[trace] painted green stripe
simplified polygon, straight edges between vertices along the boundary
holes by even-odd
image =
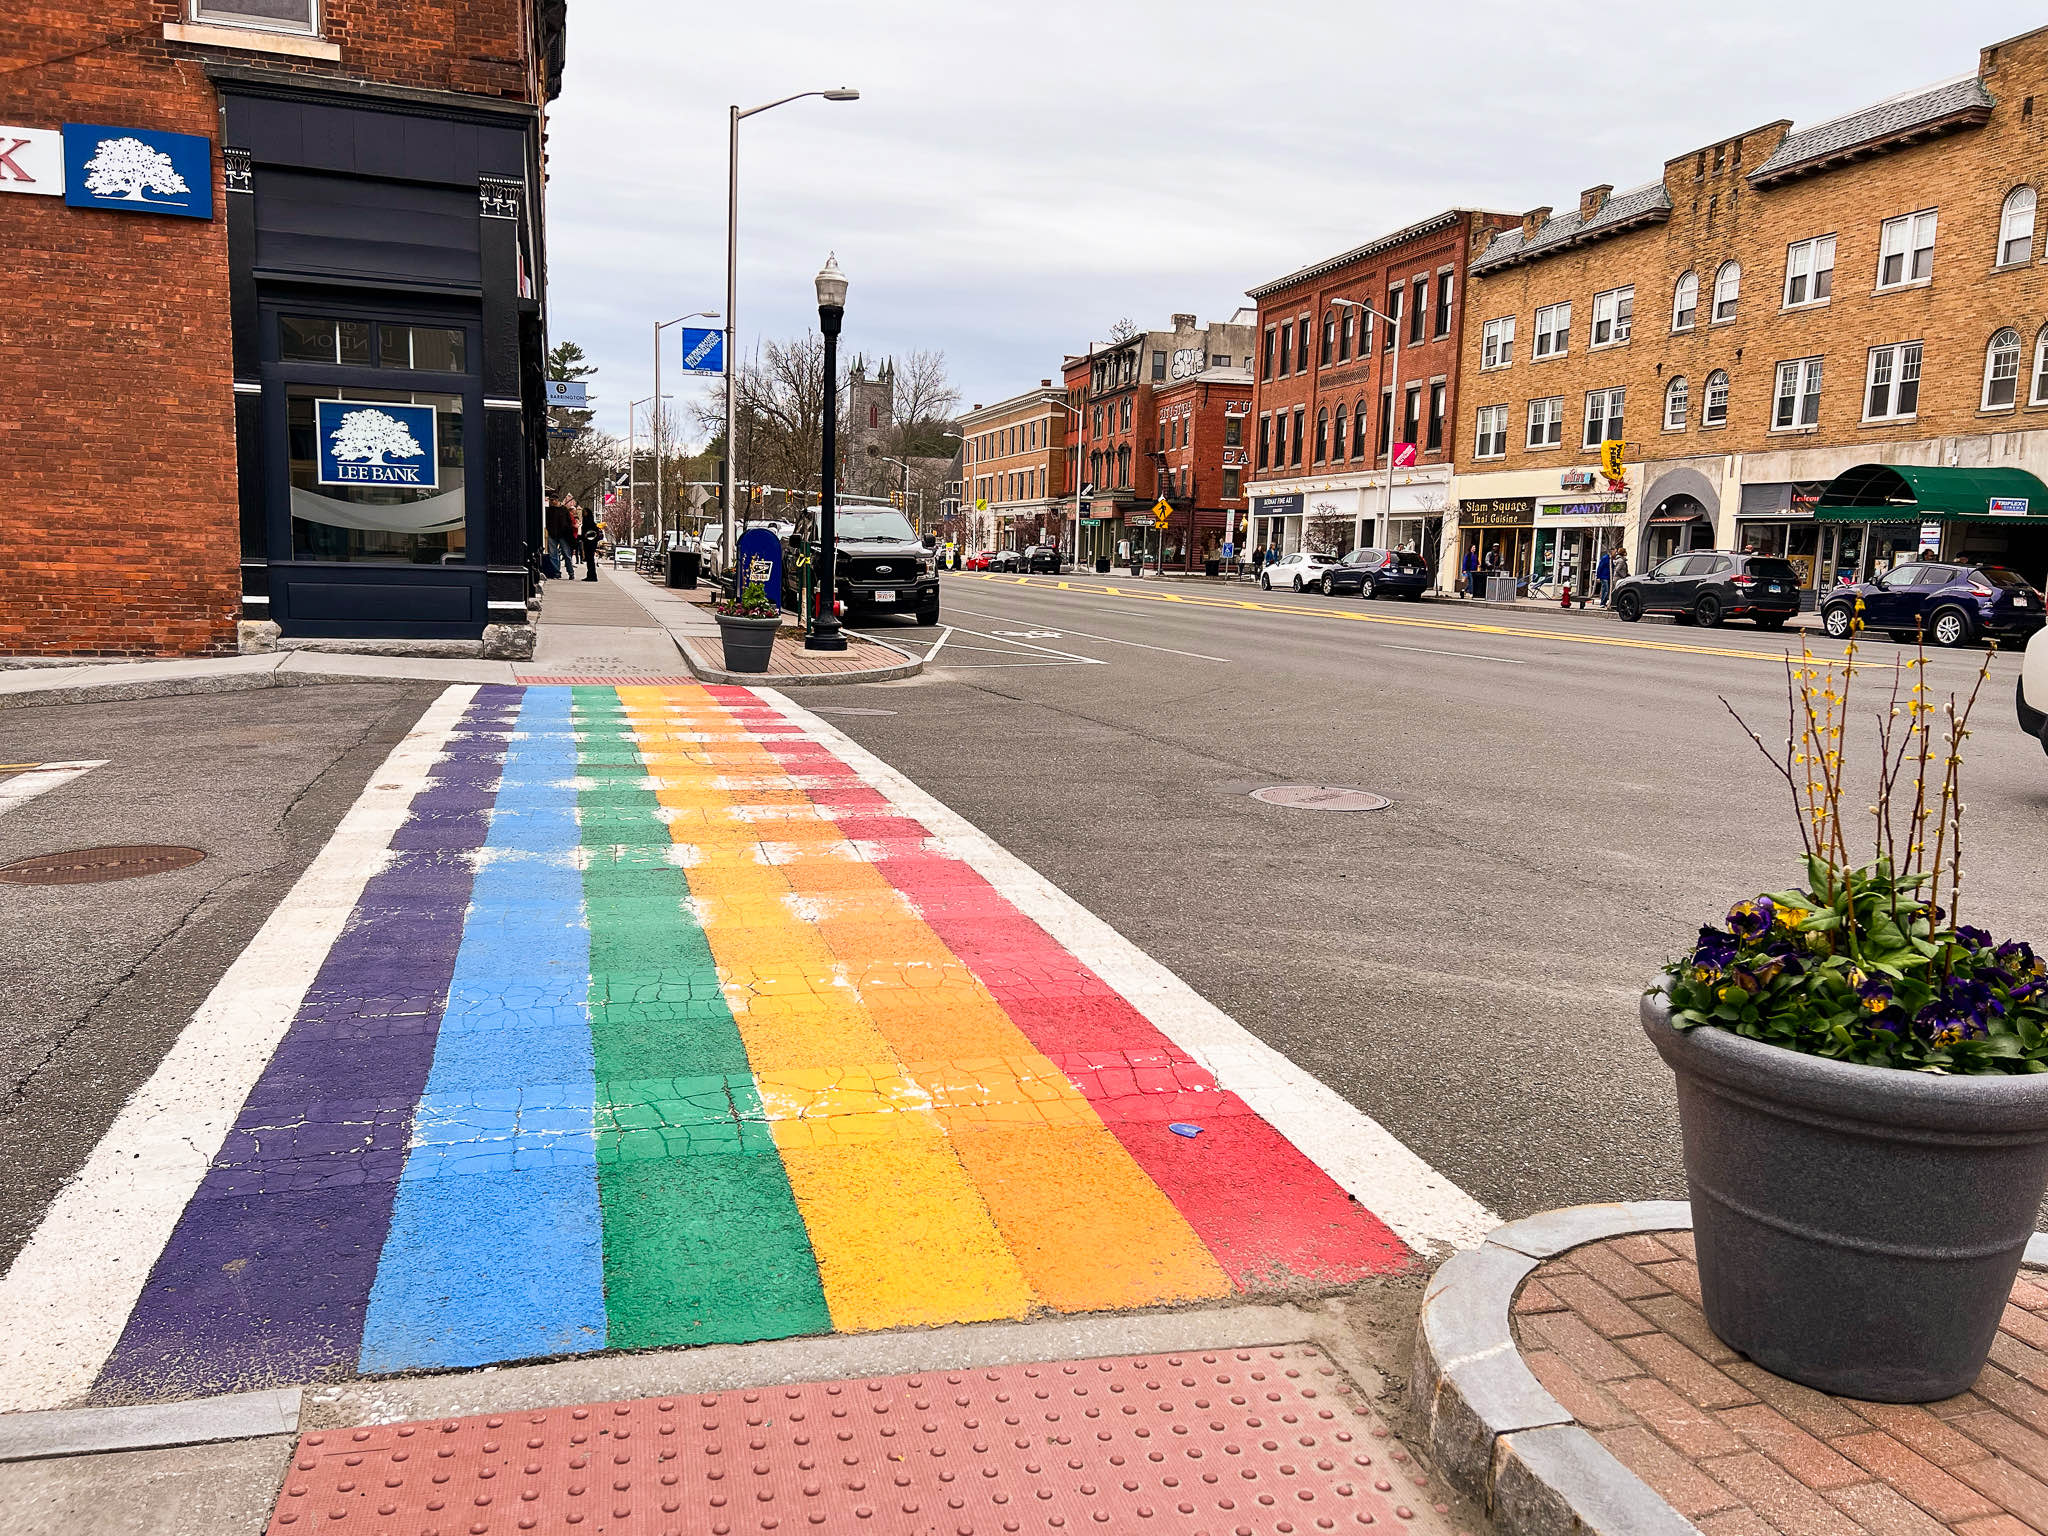
[[[597,1089],[597,1154],[609,1346],[616,1349],[754,1340],[829,1331],[831,1324],[806,1230],[770,1136],[739,1033],[720,988],[709,946],[689,904],[686,874],[669,860],[672,838],[630,736],[631,726],[614,689],[579,686],[573,703],[583,787],[578,794],[590,936],[590,1009]]]

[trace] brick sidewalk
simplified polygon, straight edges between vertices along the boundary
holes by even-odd
[[[1702,1311],[1691,1231],[1669,1231],[1589,1243],[1540,1266],[1523,1286],[1514,1306],[1513,1330],[1529,1369],[1580,1425],[1708,1536],[2017,1536],[2048,1531],[2048,1291],[2024,1275],[2017,1281],[1990,1362],[1970,1393],[1926,1406],[1878,1404],[1831,1397],[1774,1376],[1738,1356],[1710,1332]]]

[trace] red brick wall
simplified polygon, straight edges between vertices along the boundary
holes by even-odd
[[[241,590],[225,233],[216,100],[203,68],[211,60],[531,100],[528,0],[328,0],[325,33],[342,51],[340,65],[166,42],[162,27],[185,14],[177,0],[28,1],[0,7],[0,123],[53,129],[65,122],[101,122],[204,135],[216,141],[213,221],[71,208],[55,197],[0,195],[0,250],[8,251],[9,293],[0,310],[0,356],[8,359],[8,387],[0,396],[0,479],[9,501],[0,518],[0,654],[199,655],[233,650]]]

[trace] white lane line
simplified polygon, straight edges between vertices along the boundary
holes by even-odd
[[[1380,648],[1400,651],[1483,660],[1505,664],[1520,665],[1526,664],[1525,660],[1486,654],[1413,646],[1386,644]]]
[[[0,1413],[66,1407],[90,1388],[116,1343],[159,1255],[293,1018],[324,959],[478,689],[472,684],[448,688],[388,757],[312,863],[202,1004],[149,1079],[130,1097],[79,1172],[64,1186],[0,1284]]]
[[[1002,644],[1009,647],[1040,652],[1064,658],[1071,662],[1093,665],[1108,665],[1106,661],[1056,649],[1020,639],[1006,638],[962,628],[956,632],[974,635],[978,638],[1000,639]]]
[[[773,689],[756,688],[759,696],[854,768],[864,781],[942,840],[948,853],[960,858],[1216,1077],[1219,1085],[1236,1093],[1416,1251],[1426,1253],[1439,1244],[1476,1247],[1500,1220],[1360,1110],[1203,998],[1183,981],[987,835],[827,722]]]
[[[106,765],[107,760],[78,760],[41,764],[31,770],[0,780],[0,815],[98,767]]]
[[[1231,659],[1167,647],[1135,642],[1117,637],[1111,637],[1072,630],[1063,626],[1059,634],[1084,638],[1224,664],[1232,664]],[[999,619],[1011,616],[966,609],[957,609],[962,612]]]

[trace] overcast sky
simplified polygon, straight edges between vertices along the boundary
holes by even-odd
[[[1028,389],[1124,315],[1153,328],[1178,310],[1226,320],[1251,286],[1447,207],[1568,207],[1589,184],[1629,187],[1659,176],[1664,159],[1783,116],[1802,126],[1976,67],[1978,48],[2044,22],[2039,1],[1910,4],[1897,0],[1720,0],[1694,5],[1469,0],[1223,4],[1202,0],[943,5],[924,0],[676,5],[673,0],[573,0],[564,91],[551,116],[549,210],[551,338],[578,340],[597,364],[600,425],[623,432],[626,400],[651,393],[651,323],[723,304],[727,107],[845,83],[863,92],[859,103],[795,102],[742,124],[739,313],[742,346],[816,325],[812,277],[832,250],[851,282],[843,347],[876,356],[919,348],[943,350],[966,405]],[[684,404],[707,385],[680,379],[672,330],[663,381]]]

